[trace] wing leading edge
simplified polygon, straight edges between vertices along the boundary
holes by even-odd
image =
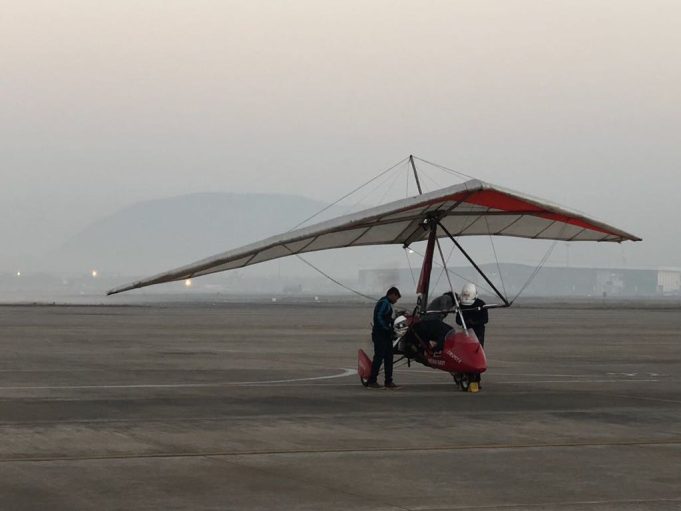
[[[542,200],[477,180],[471,180],[464,183],[413,197],[400,200],[281,234],[162,273],[112,289],[108,295],[161,283],[181,280],[237,268],[292,255],[343,247],[393,244],[408,245],[428,238],[428,230],[424,228],[424,220],[435,216],[453,236],[494,235],[553,240],[615,242],[640,241],[640,238],[593,219]]]

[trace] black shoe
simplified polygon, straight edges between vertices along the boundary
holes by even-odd
[[[374,389],[383,389],[383,386],[382,386],[376,382],[371,382],[367,384],[367,388]]]
[[[393,382],[389,382],[391,383],[386,383],[385,388],[388,389],[393,390],[397,390],[401,388],[401,387],[397,385]]]

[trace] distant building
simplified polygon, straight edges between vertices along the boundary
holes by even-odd
[[[681,295],[681,268],[599,268],[544,266],[523,292],[523,296],[646,296]],[[419,269],[393,269],[366,269],[359,272],[359,284],[365,292],[380,293],[394,284],[408,292],[415,289],[419,276]],[[497,287],[506,289],[511,297],[521,289],[535,269],[528,265],[508,263],[480,265],[483,270]],[[463,280],[471,281],[482,288],[489,287],[472,267],[453,267],[449,269],[451,278],[459,283]],[[434,268],[431,280],[431,287],[438,281],[441,288],[446,277],[440,277],[438,268]]]
[[[666,268],[664,269],[659,269],[657,277],[658,294],[681,294],[681,269]]]

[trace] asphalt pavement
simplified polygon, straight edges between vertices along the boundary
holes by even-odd
[[[368,348],[371,304],[163,304],[139,306],[0,306],[0,509],[5,510],[345,510],[664,510],[681,508],[681,310],[675,307],[627,309],[559,304],[492,311],[486,346],[489,365],[480,394],[458,392],[448,374],[413,364],[396,370],[397,391],[364,389],[355,373],[357,348]]]

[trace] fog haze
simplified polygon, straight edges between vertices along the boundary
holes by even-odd
[[[681,266],[678,195],[681,182],[681,34],[678,29],[681,7],[676,1],[488,1],[484,2],[154,1],[140,2],[6,1],[0,11],[0,105],[0,232],[3,242],[0,271],[13,272],[62,246],[92,224],[138,202],[200,192],[296,194],[327,204],[411,153],[477,177],[577,209],[644,238],[644,243],[574,249],[584,263],[650,266]],[[240,244],[226,239],[225,250]]]

